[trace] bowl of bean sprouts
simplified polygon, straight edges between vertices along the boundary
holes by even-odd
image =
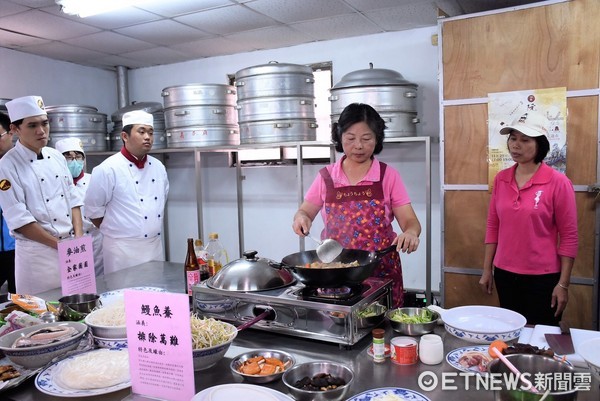
[[[203,370],[211,367],[218,363],[224,356],[233,341],[236,337],[238,332],[237,328],[232,324],[217,320],[213,318],[200,318],[192,313],[191,320],[193,359],[193,365],[195,371]]]

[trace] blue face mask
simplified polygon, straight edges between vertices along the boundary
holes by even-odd
[[[73,178],[74,178],[78,177],[81,173],[83,169],[84,165],[84,161],[72,160],[71,161],[67,161],[68,168],[71,173]]]

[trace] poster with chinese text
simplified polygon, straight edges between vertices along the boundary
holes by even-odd
[[[503,127],[510,124],[516,119],[528,111],[536,111],[545,115],[548,119],[547,131],[550,144],[550,150],[544,162],[558,171],[565,174],[566,168],[567,137],[566,128],[567,107],[566,102],[566,88],[555,88],[496,93],[489,94],[488,111],[488,183],[491,192],[494,178],[498,172],[513,165],[514,163],[507,148],[507,135],[500,135],[499,131]]]
[[[126,325],[132,387],[132,392],[138,395],[173,401],[189,401],[195,394],[189,298],[186,294],[132,290],[125,290],[125,301]]]
[[[65,239],[58,242],[58,246],[59,264],[61,276],[61,287],[63,296],[75,294],[96,294],[96,281],[94,265],[92,237],[88,235],[81,236],[83,237]]]

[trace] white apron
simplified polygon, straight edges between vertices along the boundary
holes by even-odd
[[[164,251],[161,237],[156,237],[147,239],[127,238],[114,238],[104,235],[103,238],[104,274],[107,274],[146,262],[151,261],[164,261]]]
[[[19,239],[17,238],[16,242],[15,263],[15,280],[17,293],[33,295],[53,289],[61,287],[59,267],[58,251],[55,249],[34,241]]]

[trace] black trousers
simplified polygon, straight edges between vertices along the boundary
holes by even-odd
[[[0,251],[0,286],[2,286],[6,280],[8,284],[8,292],[12,293],[16,293],[15,282],[15,250],[9,251]]]
[[[547,274],[541,275],[526,275],[513,273],[496,267],[494,270],[494,279],[499,298],[500,306],[517,312],[523,315],[527,320],[527,324],[531,325],[542,324],[547,325],[558,326],[563,314],[555,317],[556,307],[551,308],[551,299],[553,290],[559,281],[560,273]]]

